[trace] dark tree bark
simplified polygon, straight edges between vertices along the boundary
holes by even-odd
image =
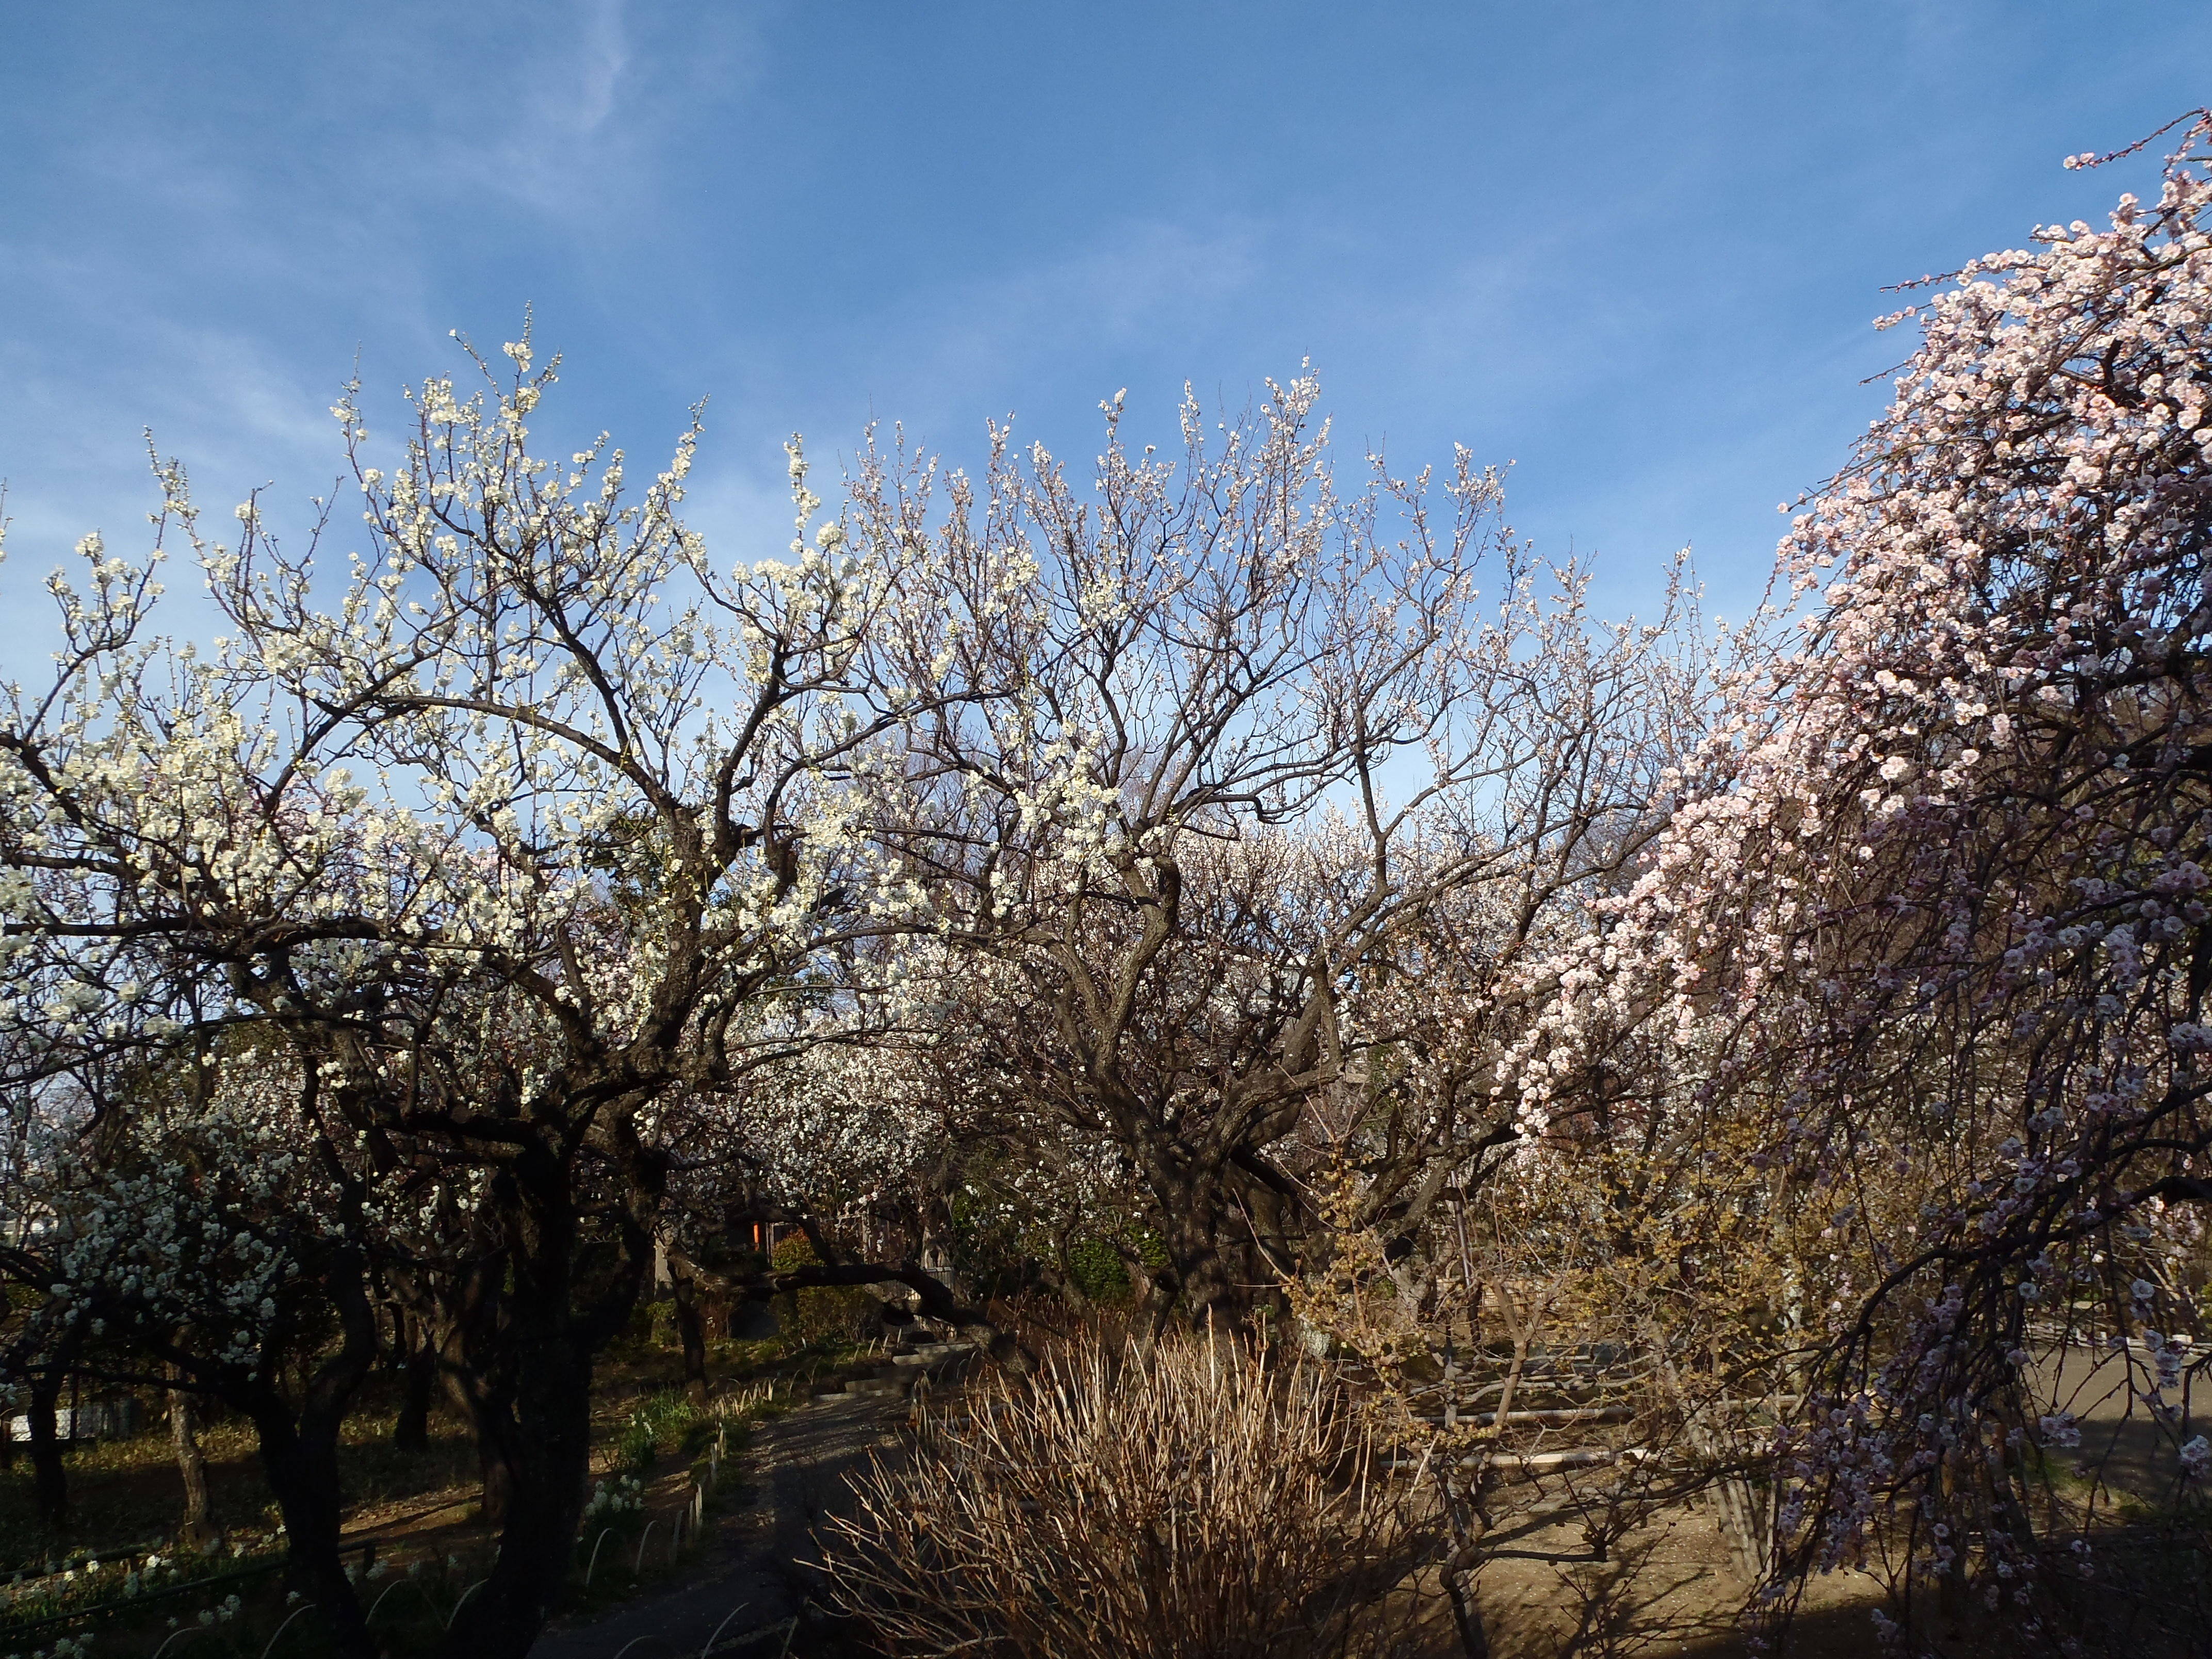
[[[396,1449],[411,1452],[425,1451],[428,1444],[428,1419],[439,1376],[438,1351],[427,1339],[418,1334],[404,1367],[402,1399],[393,1432],[392,1443]]]
[[[501,1364],[476,1396],[480,1435],[503,1467],[507,1489],[496,1563],[483,1587],[464,1607],[439,1650],[442,1659],[524,1659],[563,1593],[579,1528],[589,1468],[592,1357],[626,1323],[653,1260],[650,1231],[635,1217],[624,1218],[620,1260],[612,1281],[600,1295],[579,1307],[577,1206],[560,1162],[525,1155],[517,1171],[494,1182],[509,1248],[498,1336]]]
[[[690,1274],[678,1271],[672,1274],[676,1321],[681,1344],[683,1372],[687,1395],[694,1405],[704,1408],[708,1400],[708,1381],[706,1364],[704,1321],[697,1285]]]
[[[314,1601],[330,1626],[331,1651],[349,1659],[368,1659],[376,1652],[367,1632],[361,1604],[345,1574],[340,1553],[341,1503],[336,1455],[337,1421],[313,1413],[295,1414],[272,1389],[255,1415],[263,1471],[283,1514],[288,1540],[288,1577],[293,1587]]]
[[[394,1425],[392,1443],[397,1450],[422,1452],[428,1447],[428,1421],[440,1382],[441,1323],[433,1306],[402,1305],[395,1310],[394,1328],[395,1352],[399,1356],[401,1399]]]
[[[480,1484],[479,1516],[489,1526],[502,1526],[508,1514],[512,1492],[509,1472],[485,1394],[486,1380],[459,1366],[442,1364],[437,1369],[444,1382],[447,1398],[470,1426],[477,1449]]]
[[[34,1497],[40,1525],[56,1534],[65,1530],[69,1522],[69,1493],[58,1428],[58,1402],[66,1376],[58,1365],[33,1373],[30,1382],[28,1408],[29,1450],[33,1469]]]
[[[295,1406],[272,1385],[274,1355],[266,1355],[258,1374],[240,1379],[234,1367],[217,1372],[217,1394],[255,1423],[262,1468],[283,1513],[288,1547],[287,1575],[292,1588],[316,1603],[328,1626],[329,1651],[343,1659],[371,1659],[376,1650],[368,1633],[362,1606],[344,1572],[339,1547],[343,1496],[337,1460],[340,1431],[357,1390],[371,1372],[380,1347],[363,1265],[349,1251],[340,1252],[323,1279],[343,1333],[339,1348],[310,1370]]]
[[[1024,1376],[1036,1369],[1036,1358],[1018,1340],[993,1322],[985,1313],[958,1300],[933,1273],[914,1263],[896,1267],[872,1263],[849,1263],[830,1266],[818,1265],[774,1273],[731,1287],[739,1299],[769,1300],[781,1294],[816,1286],[849,1287],[897,1283],[918,1292],[923,1316],[950,1327],[960,1340],[971,1342],[995,1364]]]
[[[205,1459],[198,1437],[198,1414],[195,1399],[191,1393],[173,1388],[167,1395],[172,1440],[183,1487],[183,1503],[177,1537],[181,1547],[196,1551],[204,1549],[219,1536],[210,1520]]]
[[[953,1223],[949,1197],[941,1187],[945,1175],[941,1171],[939,1182],[933,1183],[921,1206],[920,1267],[954,1296],[961,1294],[955,1266]]]
[[[1036,1265],[1039,1279],[1079,1317],[1089,1315],[1095,1308],[1091,1298],[1081,1285],[1072,1259],[1073,1237],[1065,1229],[1055,1235],[1049,1256],[1039,1256]]]
[[[1249,1310],[1249,1291],[1220,1244],[1216,1224],[1217,1200],[1213,1194],[1179,1182],[1172,1188],[1179,1203],[1163,1206],[1170,1222],[1165,1242],[1181,1285],[1185,1310],[1195,1328],[1226,1330],[1240,1329]]]
[[[478,1516],[491,1527],[503,1526],[510,1511],[514,1483],[496,1420],[499,1396],[514,1366],[505,1346],[503,1322],[507,1318],[504,1255],[478,1261],[456,1279],[423,1285],[416,1316],[422,1353],[428,1357],[428,1389],[441,1384],[449,1404],[468,1426],[477,1449],[480,1483]]]

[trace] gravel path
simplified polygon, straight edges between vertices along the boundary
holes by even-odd
[[[799,1610],[815,1553],[811,1534],[846,1498],[843,1474],[865,1461],[869,1450],[891,1444],[893,1426],[905,1418],[902,1400],[855,1395],[809,1404],[757,1429],[741,1469],[750,1501],[720,1516],[710,1549],[683,1585],[623,1605],[587,1625],[550,1626],[531,1650],[533,1659],[666,1659],[696,1656],[720,1625],[743,1604],[722,1640],[788,1619]],[[775,1655],[780,1637],[750,1650]]]

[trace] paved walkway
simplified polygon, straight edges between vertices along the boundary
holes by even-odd
[[[863,1462],[870,1449],[890,1443],[892,1425],[904,1419],[903,1401],[854,1395],[806,1405],[757,1429],[742,1464],[742,1477],[751,1501],[721,1514],[711,1546],[684,1584],[624,1604],[586,1625],[555,1624],[532,1649],[532,1659],[611,1659],[628,1651],[630,1659],[690,1659],[742,1603],[724,1638],[790,1618],[798,1612],[810,1587],[813,1530],[845,1500],[844,1474]],[[774,1656],[776,1641],[756,1650]]]
[[[2131,1345],[2124,1354],[2107,1350],[2094,1354],[2080,1346],[2068,1351],[2062,1365],[2054,1367],[2046,1350],[2031,1376],[2045,1402],[2073,1412],[2079,1420],[2081,1446],[2065,1458],[2065,1465],[2092,1472],[2112,1493],[2157,1508],[2174,1503],[2179,1492],[2179,1447],[2191,1437],[2208,1432],[2207,1401],[2195,1377],[2185,1373],[2179,1389],[2167,1392],[2166,1401],[2187,1411],[2188,1421],[2163,1425],[2153,1420],[2144,1399],[2155,1380],[2154,1363],[2139,1345]]]

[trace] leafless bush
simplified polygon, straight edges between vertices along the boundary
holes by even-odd
[[[926,1421],[912,1457],[855,1476],[857,1513],[834,1523],[824,1556],[838,1604],[864,1622],[884,1652],[902,1655],[1053,1656],[1053,1659],[1390,1654],[1410,1611],[1399,1590],[1419,1542],[1390,1489],[1375,1446],[1337,1384],[1310,1363],[1279,1364],[1251,1350],[1194,1338],[1160,1344],[1152,1353],[1097,1345],[1051,1359],[1032,1383],[999,1380]]]

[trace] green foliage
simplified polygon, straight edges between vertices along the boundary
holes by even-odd
[[[960,1281],[982,1299],[1018,1291],[1031,1280],[1030,1263],[1034,1255],[1024,1221],[1028,1218],[1000,1192],[988,1186],[971,1187],[952,1194],[951,1250],[954,1270]]]
[[[680,1447],[687,1432],[700,1420],[701,1413],[684,1395],[665,1389],[647,1398],[630,1415],[617,1442],[617,1455],[622,1466],[641,1471],[649,1468],[664,1449],[672,1451]]]
[[[201,1579],[229,1579],[238,1576],[240,1562],[224,1554],[173,1551],[138,1558],[130,1555],[106,1561],[74,1551],[56,1562],[54,1572],[35,1576],[27,1587],[15,1590],[0,1622],[0,1642],[19,1640],[11,1626],[28,1626],[66,1613],[87,1613],[127,1602],[148,1590],[167,1590]]]
[[[213,1554],[119,1559],[77,1569],[75,1577],[50,1593],[44,1585],[21,1593],[0,1623],[8,1659],[86,1659],[90,1654],[167,1652],[180,1659],[288,1659],[322,1651],[328,1637],[321,1614],[287,1594],[274,1555],[258,1555],[245,1564]],[[345,1568],[368,1611],[378,1650],[393,1659],[437,1652],[453,1609],[489,1571],[489,1562],[449,1555],[442,1561],[427,1555],[398,1570],[386,1557],[363,1571],[357,1559]],[[11,1634],[8,1627],[57,1613],[78,1613],[84,1620],[64,1636],[36,1628],[27,1637]],[[204,1585],[200,1595],[173,1595],[170,1592],[192,1584]]]
[[[804,1233],[795,1231],[777,1243],[770,1255],[770,1266],[775,1271],[781,1272],[818,1264],[820,1258]]]
[[[1073,1240],[1065,1252],[1068,1274],[1082,1295],[1092,1302],[1112,1304],[1122,1304],[1130,1297],[1133,1287],[1126,1266],[1117,1250],[1107,1240],[1087,1234]]]
[[[863,1290],[836,1287],[809,1287],[777,1297],[779,1321],[785,1336],[806,1347],[828,1346],[851,1340],[863,1332],[875,1310],[875,1301]],[[778,1243],[771,1255],[771,1267],[779,1273],[819,1264],[819,1258],[805,1234],[794,1234]]]
[[[1164,1237],[1154,1229],[1136,1223],[1126,1230],[1127,1241],[1133,1245],[1139,1260],[1149,1271],[1157,1273],[1169,1267],[1170,1261]]]

